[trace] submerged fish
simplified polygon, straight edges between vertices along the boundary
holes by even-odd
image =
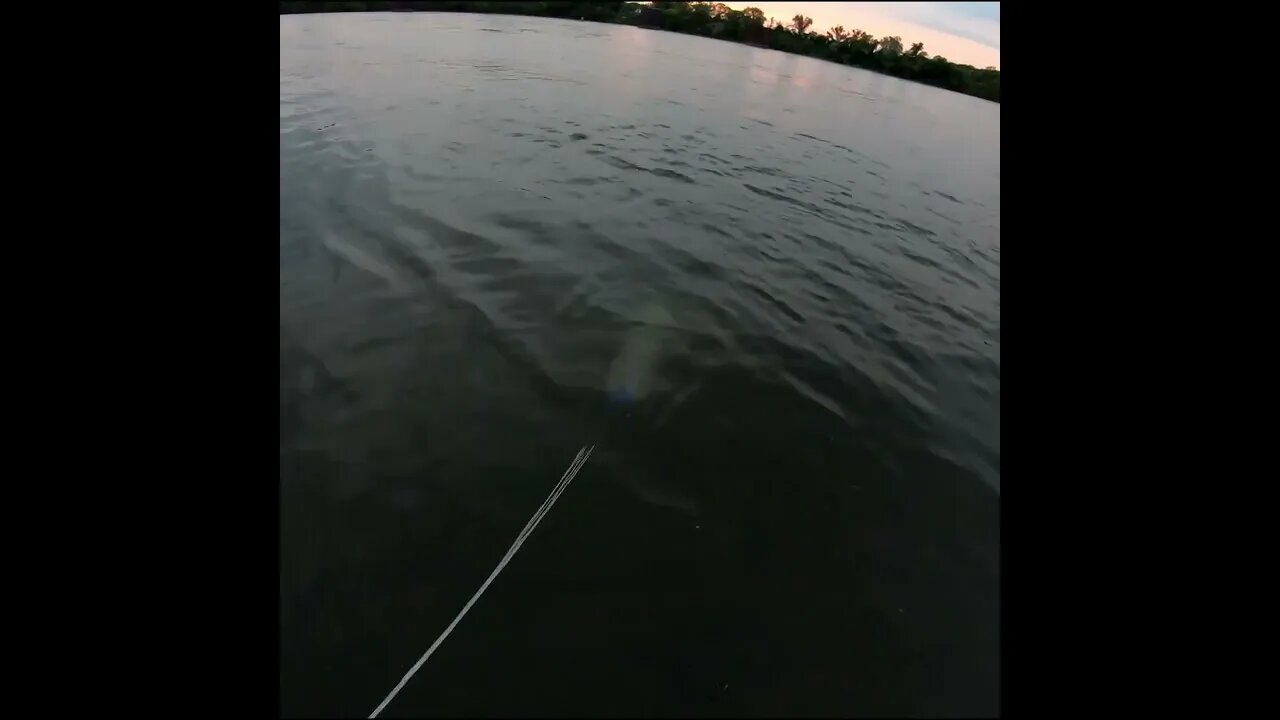
[[[616,354],[608,368],[605,384],[607,404],[612,409],[629,411],[644,403],[658,417],[658,426],[680,405],[701,387],[704,373],[714,368],[726,354],[739,356],[733,337],[717,324],[706,312],[670,297],[665,303],[650,301],[628,318],[629,328],[623,335]]]
[[[679,474],[668,471],[670,438],[664,438],[662,429],[673,414],[703,387],[703,372],[715,367],[716,361],[732,349],[732,337],[719,327],[706,313],[668,296],[665,304],[653,300],[628,317],[628,327],[622,335],[605,377],[606,408],[611,412],[599,431],[616,434],[617,442],[601,440],[602,461],[609,457],[613,448],[625,449],[626,459],[618,462],[615,477],[634,497],[644,503],[696,519],[701,515],[700,503],[691,488],[671,483]]]
[[[607,389],[611,403],[624,406],[633,405],[653,392],[660,382],[660,367],[664,351],[670,343],[675,329],[675,322],[669,312],[659,305],[651,303],[643,308],[637,317],[632,328],[626,333],[618,353],[610,365],[607,376]]]

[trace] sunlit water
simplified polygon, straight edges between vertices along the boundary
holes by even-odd
[[[488,574],[584,443],[597,451],[529,542],[385,715],[746,715],[989,714],[999,711],[1000,274],[999,105],[813,59],[695,37],[617,26],[504,16],[388,13],[280,17],[281,709],[285,714],[366,715],[443,629]],[[619,376],[645,375],[635,403],[608,402]],[[639,332],[653,362],[616,360]]]

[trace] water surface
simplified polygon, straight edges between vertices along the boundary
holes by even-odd
[[[495,565],[583,444],[596,443],[596,453],[529,542],[384,715],[973,715],[999,712],[999,105],[806,57],[659,31],[539,18],[424,13],[289,15],[280,17],[281,711],[289,715],[367,715],[454,616]],[[667,318],[643,397],[627,412],[609,409],[610,369],[622,348],[655,317]]]

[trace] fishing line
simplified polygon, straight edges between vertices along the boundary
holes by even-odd
[[[406,673],[380,704],[374,710],[368,718],[376,718],[381,712],[394,698],[449,635],[482,594],[507,564],[564,491],[593,452],[595,445],[582,447],[560,480],[517,537],[510,548],[489,576],[458,614],[429,648]]]

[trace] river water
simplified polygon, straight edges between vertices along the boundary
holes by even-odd
[[[280,17],[280,697],[282,714],[367,716],[476,591],[584,444],[597,445],[590,460],[521,551],[383,715],[606,715],[615,716],[987,714],[999,712],[1000,278],[999,105],[823,61],[714,40],[622,26],[494,15],[386,13]]]

